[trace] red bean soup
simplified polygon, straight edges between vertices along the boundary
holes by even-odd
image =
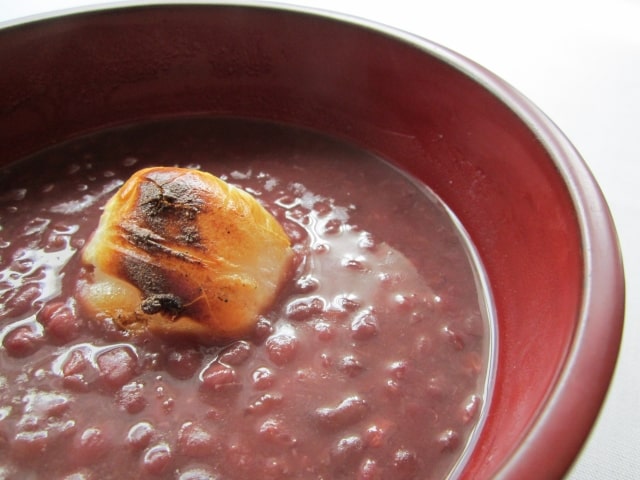
[[[439,479],[457,475],[479,431],[489,398],[495,351],[491,301],[481,268],[468,239],[448,210],[427,188],[374,155],[319,134],[281,125],[234,119],[189,118],[164,121],[107,130],[62,144],[0,170],[0,478],[59,478],[276,479]],[[104,204],[133,172],[154,165],[189,167],[208,171],[254,195],[282,224],[296,252],[295,271],[270,310],[262,314],[251,336],[217,346],[123,332],[109,320],[100,322],[83,314],[76,299],[77,280],[82,276],[81,251],[98,222]]]

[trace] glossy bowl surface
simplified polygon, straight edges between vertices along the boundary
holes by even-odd
[[[577,455],[598,413],[609,384],[619,348],[624,306],[623,272],[614,227],[604,199],[580,156],[551,121],[515,90],[473,62],[426,40],[366,21],[323,12],[259,4],[214,5],[162,4],[104,8],[9,25],[0,30],[0,65],[12,67],[0,70],[0,145],[4,164],[63,140],[109,126],[154,118],[199,114],[256,118],[304,126],[336,136],[391,160],[426,183],[447,203],[469,232],[485,266],[494,296],[498,322],[498,366],[491,411],[462,478],[548,479],[561,477]]]

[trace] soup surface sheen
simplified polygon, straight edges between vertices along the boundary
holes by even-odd
[[[376,479],[445,478],[456,466],[482,418],[488,387],[491,331],[470,250],[444,207],[425,189],[374,156],[319,135],[282,126],[236,120],[184,119],[106,131],[53,148],[0,170],[0,479],[60,478],[275,479]],[[75,296],[81,271],[80,252],[97,224],[104,203],[135,170],[152,165],[191,167],[208,171],[254,195],[281,222],[295,249],[297,268],[270,311],[261,316],[253,335],[224,345],[201,345],[156,338],[148,334],[128,335],[109,322],[98,322],[82,313]]]

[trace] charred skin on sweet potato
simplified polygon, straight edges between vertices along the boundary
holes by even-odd
[[[137,171],[107,203],[97,228],[82,254],[82,259],[87,268],[87,275],[79,282],[79,294],[82,306],[98,318],[111,318],[122,328],[135,331],[145,329],[157,334],[188,336],[211,340],[222,340],[240,337],[251,331],[261,313],[270,306],[290,271],[293,254],[289,239],[277,220],[249,194],[208,173],[196,170],[168,167],[155,167]]]

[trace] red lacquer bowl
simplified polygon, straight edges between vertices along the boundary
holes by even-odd
[[[463,478],[547,479],[561,477],[577,455],[601,407],[617,357],[623,321],[624,295],[623,273],[614,227],[604,199],[580,156],[552,122],[510,86],[472,62],[444,48],[414,36],[355,19],[309,11],[259,5],[148,5],[86,11],[6,26],[0,32],[0,162],[5,163],[81,133],[143,119],[200,113],[265,119],[312,128],[342,138],[393,161],[428,184],[447,203],[467,229],[485,265],[495,300],[498,322],[498,365],[492,404],[478,442],[463,473]]]

